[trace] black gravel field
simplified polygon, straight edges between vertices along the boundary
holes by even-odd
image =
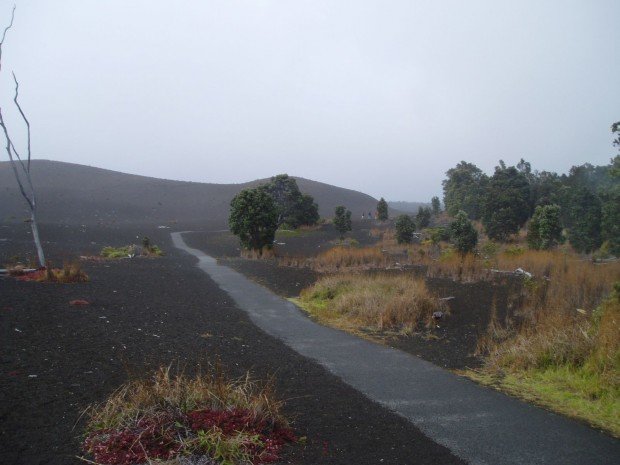
[[[307,442],[290,446],[282,463],[303,464],[441,464],[462,463],[447,450],[428,439],[407,421],[368,399],[313,362],[298,355],[282,343],[259,330],[206,275],[194,266],[194,259],[175,251],[170,244],[169,229],[158,229],[154,226],[92,227],[42,225],[41,229],[49,257],[55,264],[96,253],[105,245],[119,246],[132,242],[138,243],[145,234],[169,254],[162,258],[82,263],[91,279],[89,283],[66,285],[23,282],[0,277],[0,464],[61,464],[80,463],[81,413],[89,404],[99,402],[128,379],[150,376],[159,366],[173,364],[189,372],[219,362],[231,376],[240,376],[249,371],[259,381],[274,376],[277,392],[286,402],[285,410],[298,436],[307,436]],[[23,258],[32,255],[26,224],[0,225],[0,264],[16,255]],[[68,305],[72,299],[87,299],[92,305],[76,307]]]

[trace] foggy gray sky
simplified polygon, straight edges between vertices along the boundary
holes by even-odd
[[[34,157],[79,163],[149,176],[217,183],[241,182],[285,172],[396,200],[426,200],[440,193],[445,171],[464,158],[490,173],[500,158],[513,165],[523,156],[534,168],[565,172],[575,163],[606,164],[615,153],[609,126],[620,119],[620,1],[444,1],[232,0],[208,1],[26,0],[18,1],[15,22],[4,45],[0,95],[6,118],[17,131],[10,73],[13,69],[20,80],[21,102],[32,123]],[[0,0],[0,25],[7,26],[13,1]]]

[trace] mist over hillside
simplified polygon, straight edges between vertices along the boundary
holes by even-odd
[[[241,184],[214,184],[166,180],[129,174],[77,164],[45,160],[32,160],[32,176],[37,196],[39,222],[74,224],[120,224],[125,223],[148,224],[167,224],[175,222],[195,224],[216,228],[226,228],[230,201],[242,189],[255,186],[268,180],[258,180]],[[313,196],[318,205],[320,216],[331,217],[336,205],[344,205],[352,211],[354,218],[376,209],[377,200],[363,193],[297,177],[296,178],[300,190]],[[29,216],[26,204],[20,193],[9,162],[0,162],[0,222],[11,222],[22,221]]]

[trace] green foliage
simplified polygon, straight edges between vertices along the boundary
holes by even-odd
[[[360,245],[359,241],[353,238],[352,238],[348,240],[348,245],[349,247],[358,248],[360,247]]]
[[[612,124],[611,129],[612,135],[613,133],[616,137],[613,141],[613,145],[619,148],[620,151],[620,121]]]
[[[495,242],[491,241],[487,241],[489,242],[484,243],[480,250],[482,254],[485,258],[490,258],[495,257],[500,250],[500,245]]]
[[[415,231],[415,223],[412,218],[408,215],[401,215],[396,218],[395,225],[397,242],[400,244],[405,243],[412,243],[413,234]]]
[[[335,209],[335,216],[333,222],[336,229],[340,234],[341,239],[344,239],[344,234],[352,229],[351,218],[352,213],[343,206],[337,206]]]
[[[431,215],[431,209],[428,207],[419,207],[418,212],[416,216],[416,221],[418,229],[422,229],[426,227],[430,224]]]
[[[482,220],[487,234],[492,240],[506,241],[510,235],[516,234],[529,218],[530,208],[530,188],[528,180],[525,174],[514,167],[505,167],[504,163],[500,161],[500,166],[496,167],[494,175],[489,180],[485,193]]]
[[[435,245],[442,241],[446,241],[450,240],[450,232],[449,228],[443,227],[437,227],[433,228],[428,228],[426,231],[429,235],[431,242]]]
[[[252,447],[257,448],[263,446],[259,435],[242,432],[238,432],[231,436],[224,434],[222,430],[218,428],[213,428],[207,431],[201,430],[197,431],[196,444],[198,450],[203,450],[219,464],[226,465],[247,464],[252,463],[252,455],[249,451]]]
[[[508,247],[504,250],[504,254],[507,256],[512,257],[517,257],[522,255],[526,252],[525,251],[522,247],[518,246],[513,246]]]
[[[320,218],[318,208],[318,204],[314,202],[314,198],[307,194],[302,194],[297,200],[295,208],[291,214],[289,219],[292,220],[292,225],[296,227],[303,225],[313,225],[317,224]]]
[[[164,255],[163,251],[156,245],[152,244],[150,238],[146,236],[142,239],[143,255],[156,256],[160,256]]]
[[[600,198],[586,188],[580,187],[573,193],[570,213],[571,225],[568,230],[568,238],[571,245],[577,252],[589,253],[599,248],[602,243],[601,232],[601,223],[602,215]]]
[[[609,173],[611,180],[610,186],[600,194],[602,202],[602,216],[601,227],[602,239],[608,243],[609,252],[616,256],[620,256],[620,155],[618,155],[612,160],[612,164],[609,169]],[[620,134],[616,142],[620,147]],[[620,125],[620,123],[615,123],[616,125]],[[620,133],[620,126],[618,130]]]
[[[560,207],[557,205],[545,205],[543,206],[537,206],[529,225],[527,236],[527,240],[529,247],[537,250],[544,249],[549,249],[563,241],[562,232],[562,228],[560,220]]]
[[[311,195],[301,193],[294,178],[290,177],[286,174],[281,174],[271,178],[269,183],[258,187],[266,192],[273,198],[277,211],[277,222],[278,226],[286,224],[294,229],[302,225],[309,225],[316,224],[319,219],[318,206]]]
[[[461,210],[465,211],[469,217],[475,220],[480,219],[482,202],[484,195],[486,183],[489,179],[478,167],[473,164],[462,161],[454,168],[451,168],[446,172],[447,178],[442,182],[444,194],[444,206],[449,215],[454,216]]]
[[[433,196],[431,200],[432,212],[434,215],[438,215],[441,211],[441,204],[440,200],[437,196]]]
[[[377,219],[381,221],[384,221],[388,220],[388,205],[384,198],[382,196],[377,205]]]
[[[115,247],[107,246],[102,249],[100,255],[105,258],[125,258],[130,256],[134,256],[136,252],[135,246],[131,245],[120,247]]]
[[[468,218],[466,212],[461,210],[457,214],[455,220],[450,225],[450,231],[451,239],[457,251],[462,255],[464,255],[474,250],[478,241],[478,234],[470,220]]]
[[[230,229],[235,235],[239,236],[242,246],[247,249],[255,250],[260,252],[264,247],[271,248],[273,243],[278,224],[278,210],[272,196],[263,188],[259,187],[254,189],[245,189],[235,196],[231,202],[231,206],[229,218],[229,225]]]

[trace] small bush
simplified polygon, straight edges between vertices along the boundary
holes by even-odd
[[[430,323],[432,314],[439,309],[446,311],[440,301],[429,293],[423,280],[405,276],[375,275],[371,276],[351,274],[324,277],[311,287],[302,291],[300,298],[302,305],[318,317],[340,326],[349,327],[368,327],[380,330],[412,330],[420,324]]]
[[[30,281],[66,284],[88,282],[90,277],[83,271],[78,263],[72,263],[70,264],[65,264],[62,269],[49,267],[40,269],[30,272],[26,272],[18,268],[8,273],[11,275],[17,277],[18,280],[25,281]]]
[[[101,257],[112,259],[129,258],[133,258],[137,256],[143,256],[150,257],[163,256],[164,252],[157,245],[151,244],[149,237],[144,237],[142,243],[142,247],[134,245],[128,245],[120,247],[115,247],[107,246],[102,249],[100,253]]]
[[[219,464],[257,464],[277,461],[282,447],[296,439],[286,421],[280,413],[281,403],[275,400],[273,392],[269,385],[261,387],[251,381],[248,376],[234,381],[226,379],[221,372],[191,378],[182,374],[171,376],[169,367],[159,370],[152,380],[133,381],[122,386],[103,404],[90,407],[87,411],[88,421],[83,450],[101,464],[126,465],[149,463],[154,460],[176,460],[182,457],[207,457]]]
[[[380,267],[384,268],[391,262],[390,258],[379,249],[375,247],[355,247],[337,246],[326,251],[313,258],[303,259],[294,263],[302,264],[320,272],[329,272],[339,270],[366,269]],[[284,258],[280,260],[280,264],[286,266],[292,263],[292,258]]]
[[[100,255],[105,258],[131,258],[135,256],[136,252],[136,247],[133,245],[130,245],[121,247],[116,247],[106,246],[101,250]]]
[[[504,254],[511,257],[517,257],[522,255],[526,252],[525,251],[522,247],[516,246],[510,246],[505,249]]]
[[[406,243],[408,244],[412,242],[414,231],[415,233],[415,223],[413,219],[408,215],[399,215],[396,219],[395,224],[397,244],[402,244]]]

